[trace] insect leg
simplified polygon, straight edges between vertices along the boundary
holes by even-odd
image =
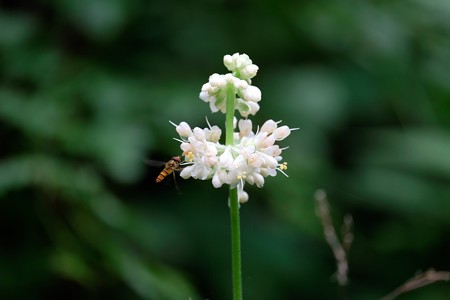
[[[172,172],[174,180],[174,183],[178,194],[181,195],[181,192],[177,183],[175,172]]]

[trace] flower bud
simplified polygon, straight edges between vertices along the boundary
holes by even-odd
[[[249,136],[252,131],[252,121],[248,119],[240,119],[238,123],[238,125],[240,133],[240,137]]]
[[[257,186],[257,187],[261,187],[263,186],[265,181],[264,182],[264,178],[261,174],[257,173],[255,173],[253,174],[254,178],[254,181]]]
[[[232,75],[231,73],[228,73],[224,75],[224,77],[226,81],[226,82],[234,84],[234,82],[235,82],[237,78]]]
[[[248,159],[248,165],[252,167],[258,168],[262,166],[263,162],[263,160],[258,154],[254,153],[250,155]]]
[[[278,145],[274,145],[269,147],[268,147],[264,149],[264,153],[273,157],[278,157],[282,152],[282,151]]]
[[[282,140],[289,136],[291,131],[289,127],[287,126],[282,126],[274,130],[274,131],[272,135],[274,136],[276,140]]]
[[[217,126],[215,125],[211,127],[210,134],[208,138],[208,140],[215,143],[218,142],[221,136],[221,129]]]
[[[248,78],[254,78],[252,77],[256,76],[258,69],[259,69],[257,65],[251,64],[249,65],[247,65],[242,71],[242,75],[243,75]]]
[[[241,69],[247,66],[248,65],[252,64],[252,62],[248,55],[246,54],[242,54],[237,57],[235,61],[235,65],[237,69]]]
[[[183,150],[183,154],[186,155],[189,153],[193,153],[194,152],[194,148],[192,144],[190,143],[183,142],[182,144],[181,142],[180,149]]]
[[[233,58],[231,55],[225,55],[223,61],[224,64],[228,70],[232,71],[233,67],[234,67],[234,63]]]
[[[261,93],[260,89],[254,86],[249,86],[244,90],[243,94],[243,98],[247,101],[258,102],[261,100]]]
[[[225,79],[226,78],[222,75],[220,75],[216,73],[214,74],[212,74],[209,79],[209,82],[212,87],[217,87],[222,88],[226,86],[227,82]]]
[[[199,98],[205,102],[209,102],[210,101],[210,97],[207,91],[201,91],[199,95]]]
[[[248,82],[244,80],[241,80],[237,78],[236,79],[233,83],[233,84],[236,88],[236,89],[240,90],[244,90],[248,88],[249,86]]]
[[[185,122],[181,122],[177,127],[176,125],[176,130],[180,137],[188,137],[192,135],[193,133],[189,125]]]
[[[193,165],[188,165],[190,166],[186,166],[181,172],[180,175],[183,179],[187,179],[190,178],[193,170]]]
[[[255,115],[259,110],[260,108],[259,104],[255,102],[247,102],[247,104],[249,108],[249,114]]]
[[[221,166],[227,167],[232,165],[233,161],[233,158],[230,152],[230,148],[228,145],[225,149],[224,153],[221,154],[219,158],[219,162]]]
[[[277,130],[277,122],[274,121],[270,119],[265,122],[260,129],[261,132],[268,132],[266,133],[271,134],[276,128]]]
[[[275,142],[276,140],[274,136],[273,135],[269,135],[271,136],[267,136],[264,140],[263,139],[259,145],[259,147],[264,148],[266,148],[272,146]]]
[[[238,198],[240,203],[245,203],[247,202],[249,198],[248,193],[246,193],[246,192],[242,190],[243,191],[238,190]]]
[[[193,131],[193,134],[195,138],[197,141],[201,141],[205,140],[205,134],[203,130],[197,127],[195,127]]]
[[[216,172],[213,177],[212,179],[212,183],[215,188],[220,188],[223,184],[224,182],[221,181],[219,177],[219,172]]]

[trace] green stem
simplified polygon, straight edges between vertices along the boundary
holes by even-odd
[[[232,261],[232,274],[233,296],[233,300],[243,300],[242,283],[241,259],[240,232],[239,205],[237,188],[230,189],[229,194],[230,220],[231,224],[231,239]],[[233,123],[235,106],[236,101],[234,87],[231,83],[227,87],[226,119],[226,145],[233,145],[234,141],[233,133],[234,133]]]
[[[229,199],[230,205],[231,236],[232,262],[232,270],[233,292],[233,300],[243,300],[242,283],[241,258],[240,235],[240,229],[239,206],[237,189],[235,188],[230,190],[230,194]]]
[[[233,135],[234,131],[233,124],[235,105],[236,100],[235,95],[234,87],[232,84],[228,84],[227,89],[226,111],[226,140],[225,144],[228,145],[233,145],[234,141]]]

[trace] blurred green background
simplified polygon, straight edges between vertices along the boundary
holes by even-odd
[[[241,208],[244,291],[245,299],[379,299],[422,269],[450,270],[450,2],[445,0],[367,1],[359,0],[323,1],[255,1],[33,0],[1,0],[0,8],[0,299],[231,299],[229,225],[226,189],[214,189],[210,182],[178,180],[183,195],[178,196],[171,180],[159,185],[153,183],[160,169],[145,166],[143,159],[167,160],[180,152],[175,130],[168,120],[204,127],[206,115],[211,123],[224,124],[223,115],[210,113],[208,105],[197,99],[201,87],[212,73],[226,73],[222,60],[224,54],[247,53],[260,69],[253,83],[262,90],[261,110],[252,120],[258,125],[270,118],[299,129],[281,144],[290,147],[282,156],[289,162],[288,177],[269,178],[263,189],[247,187],[251,200]],[[334,278],[335,262],[315,212],[313,194],[319,187],[327,190],[337,230],[345,213],[353,214],[355,237],[349,257],[350,283],[342,292]],[[440,282],[402,296],[398,299],[450,299],[450,285]]]

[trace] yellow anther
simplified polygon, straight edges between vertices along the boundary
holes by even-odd
[[[285,171],[283,170],[287,170],[287,162],[285,162],[279,166],[280,168],[280,170]]]
[[[195,156],[194,155],[190,150],[187,155],[187,157],[190,163],[191,162],[192,162]]]
[[[238,180],[246,179],[247,175],[247,174],[245,171],[243,172],[235,178],[239,179]]]

